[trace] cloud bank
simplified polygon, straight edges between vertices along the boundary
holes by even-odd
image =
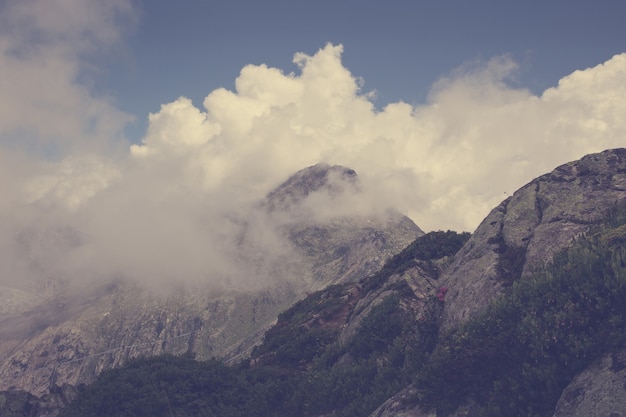
[[[249,284],[258,276],[275,274],[275,266],[292,255],[289,247],[254,207],[270,191],[297,170],[323,161],[356,169],[361,181],[359,198],[349,198],[350,209],[361,214],[378,213],[391,206],[408,215],[424,230],[449,229],[472,231],[493,206],[533,178],[584,154],[624,145],[626,127],[626,54],[617,55],[602,64],[567,75],[539,96],[510,84],[518,65],[506,56],[458,69],[434,84],[427,103],[416,105],[400,102],[378,109],[374,104],[375,92],[362,91],[363,82],[341,63],[342,45],[328,44],[312,55],[296,53],[293,73],[259,64],[244,66],[236,80],[234,92],[223,88],[208,92],[201,109],[184,97],[162,105],[160,111],[149,115],[149,126],[141,143],[119,146],[123,127],[131,118],[89,87],[90,57],[98,50],[116,47],[137,14],[126,1],[28,0],[3,6],[0,36],[0,92],[0,188],[3,198],[0,204],[0,284],[13,285],[42,276],[77,277],[133,276],[148,280],[194,282],[210,279]],[[241,262],[243,240],[250,263]]]
[[[150,116],[150,126],[142,144],[131,146],[131,156],[143,163],[170,163],[178,157],[188,183],[195,182],[202,190],[215,190],[223,187],[256,198],[298,169],[321,161],[348,166],[356,170],[367,185],[371,204],[381,201],[390,202],[411,217],[424,229],[450,228],[471,231],[493,206],[530,180],[562,163],[578,158],[587,153],[623,145],[626,131],[623,116],[626,106],[626,54],[618,55],[594,68],[578,71],[563,78],[558,85],[538,96],[506,83],[517,71],[516,63],[506,57],[498,57],[469,69],[462,69],[442,79],[433,87],[427,104],[414,106],[404,103],[392,103],[378,111],[373,104],[372,93],[361,91],[359,81],[341,62],[342,46],[328,44],[311,57],[300,53],[293,57],[300,73],[287,73],[260,64],[244,67],[237,79],[235,91],[215,90],[204,99],[204,109],[197,109],[186,97],[162,106],[161,111]]]

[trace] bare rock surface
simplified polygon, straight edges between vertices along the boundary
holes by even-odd
[[[586,417],[590,416],[607,417],[617,417],[626,416],[626,351],[608,355],[579,374],[563,392],[555,410],[554,417]]]
[[[555,253],[569,245],[573,239],[582,234],[619,202],[626,198],[626,149],[616,149],[586,156],[579,160],[562,165],[550,173],[539,177],[520,189],[490,212],[457,256],[443,278],[449,288],[444,316],[444,328],[452,327],[468,319],[485,308],[505,288],[550,260]]]

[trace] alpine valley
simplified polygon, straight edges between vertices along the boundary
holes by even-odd
[[[297,172],[257,203],[257,219],[237,219],[241,263],[264,284],[245,288],[225,284],[158,291],[121,279],[86,289],[67,285],[63,280],[44,277],[36,288],[0,288],[0,417],[181,416],[417,416],[537,416],[626,416],[626,149],[614,149],[582,157],[532,181],[494,208],[472,234],[449,231],[422,232],[411,220],[391,208],[376,214],[345,211],[346,202],[360,193],[358,174],[348,168],[319,164]],[[16,238],[16,245],[80,245],[80,231],[60,228],[26,231]],[[267,260],[254,232],[258,224],[270,224],[272,237],[288,244],[282,254]]]

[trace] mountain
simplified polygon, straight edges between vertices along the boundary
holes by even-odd
[[[351,215],[339,206],[358,192],[358,177],[354,171],[342,167],[321,164],[299,171],[260,201],[250,218],[237,219],[239,242],[237,263],[263,284],[246,288],[200,283],[191,288],[154,289],[120,278],[85,288],[78,288],[62,280],[44,279],[34,288],[7,289],[0,292],[5,307],[0,318],[0,390],[22,390],[37,396],[45,395],[59,386],[89,383],[104,370],[120,366],[131,358],[169,353],[192,354],[197,358],[228,357],[233,361],[247,356],[279,313],[310,292],[334,283],[355,281],[378,270],[386,260],[423,233],[411,220],[393,211],[363,215]],[[29,231],[20,236],[20,244],[25,247],[62,248],[80,245],[79,232],[63,228],[44,231]],[[268,258],[264,245],[273,245],[278,240],[287,248],[284,255]]]
[[[626,150],[617,149],[596,154],[588,155],[577,161],[561,165],[550,173],[537,178],[513,194],[490,212],[473,234],[471,239],[448,270],[443,279],[450,289],[444,314],[444,326],[451,327],[471,317],[477,312],[483,310],[490,301],[517,280],[529,275],[533,270],[549,261],[555,253],[571,244],[572,240],[588,231],[590,227],[601,222],[611,208],[626,198]]]
[[[357,205],[361,204],[358,178],[356,172],[348,168],[321,163],[298,172],[269,194],[262,205],[272,219],[278,219],[281,230],[294,245],[299,253],[311,267],[314,288],[319,289],[332,284],[354,281],[378,271],[387,259],[402,249],[415,238],[424,234],[410,219],[391,209],[375,215],[369,214],[361,215],[362,210]]]
[[[437,393],[440,399],[427,399],[440,404],[440,413],[451,416],[496,415],[541,415],[553,417],[626,414],[626,391],[621,380],[626,345],[620,335],[624,333],[626,279],[623,259],[625,247],[626,149],[615,149],[586,156],[580,160],[565,164],[529,183],[492,210],[442,275],[440,282],[448,288],[439,337],[439,344],[431,357],[429,385],[441,384],[427,396],[412,386],[393,397],[374,414],[379,417],[395,415],[426,416],[423,405],[406,405],[405,397],[425,397]],[[510,409],[489,404],[489,395],[497,395],[505,399],[516,394]],[[487,389],[474,391],[467,387],[494,384],[491,393]],[[452,397],[443,394],[442,389],[454,392]],[[534,403],[543,405],[543,409],[529,405]],[[454,408],[441,403],[455,403]]]
[[[279,315],[277,323],[265,333],[263,343],[254,348],[250,358],[228,368],[217,362],[197,362],[190,359],[167,356],[135,361],[122,368],[105,373],[92,385],[81,388],[78,400],[65,410],[63,417],[92,415],[95,409],[102,415],[168,415],[273,416],[365,415],[406,383],[415,368],[433,347],[443,304],[444,291],[438,285],[439,276],[454,254],[470,236],[453,232],[432,232],[418,238],[410,245],[387,262],[381,271],[359,281],[334,285],[311,294]]]
[[[159,356],[129,361],[125,365],[102,373],[92,384],[78,387],[76,400],[64,409],[60,417],[99,415],[168,416],[218,415],[223,416],[419,416],[512,416],[552,417],[626,414],[626,390],[623,383],[626,365],[626,149],[616,149],[585,156],[534,180],[493,209],[473,234],[437,231],[421,235],[388,259],[380,270],[360,278],[316,277],[312,271],[310,283],[332,284],[307,295],[282,313],[247,356],[228,361],[197,361],[189,356]],[[311,168],[310,185],[327,175],[340,186],[327,187],[321,196],[306,191],[277,193],[260,204],[270,213],[292,212],[292,216],[278,215],[278,227],[289,237],[296,230],[309,230],[316,237],[314,223],[297,223],[296,219],[322,221],[309,215],[320,199],[337,203],[337,217],[327,221],[321,230],[336,221],[343,225],[344,201],[334,190],[358,194],[349,169],[319,166]],[[304,259],[312,260],[317,252],[305,244],[295,244]],[[329,261],[339,271],[349,271],[342,262]],[[369,222],[358,218],[350,220],[365,227]]]

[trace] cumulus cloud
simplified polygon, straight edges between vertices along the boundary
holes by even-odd
[[[166,151],[179,157],[186,152],[182,166],[205,190],[228,186],[256,198],[296,170],[320,161],[348,166],[356,170],[364,181],[367,191],[363,204],[391,203],[409,215],[424,229],[451,228],[471,231],[493,206],[528,181],[560,164],[588,153],[622,145],[625,131],[623,117],[626,55],[618,55],[597,67],[578,71],[562,79],[557,86],[537,96],[524,89],[514,88],[507,82],[517,72],[517,65],[509,57],[498,57],[482,64],[460,69],[441,79],[434,87],[426,104],[414,106],[404,103],[391,103],[381,110],[375,109],[367,93],[360,90],[358,79],[341,64],[342,46],[328,45],[312,56],[296,54],[294,60],[301,73],[287,73],[262,65],[245,67],[237,78],[235,92],[222,89],[211,92],[204,101],[204,110],[197,109],[185,97],[163,106],[161,112],[150,117],[150,127],[143,144],[133,147],[133,155],[149,157]]]
[[[96,45],[111,45],[119,40],[118,15],[132,16],[132,9],[125,1],[89,2],[68,25],[59,25],[60,13],[41,13],[54,5],[56,11],[76,6],[72,0],[26,1],[9,7],[7,14],[28,25],[8,27],[0,39],[0,69],[22,80],[11,85],[6,79],[0,105],[7,115],[0,123],[0,185],[7,198],[1,203],[0,246],[7,257],[2,267],[2,277],[50,274],[75,278],[129,276],[146,280],[188,282],[215,280],[231,285],[250,287],[271,276],[289,275],[294,253],[271,222],[287,221],[264,215],[258,205],[265,195],[299,169],[322,162],[350,167],[359,174],[358,192],[334,199],[312,195],[308,207],[327,219],[329,206],[335,213],[377,214],[392,206],[411,217],[423,230],[451,229],[472,231],[493,206],[531,179],[584,154],[622,145],[626,132],[626,54],[618,55],[602,64],[567,75],[555,86],[538,95],[509,84],[518,67],[506,56],[454,71],[437,82],[425,104],[391,103],[378,110],[359,79],[341,63],[342,46],[329,44],[312,55],[296,53],[293,73],[259,64],[243,67],[232,91],[221,88],[208,93],[200,109],[185,97],[162,105],[159,112],[149,115],[149,126],[141,142],[128,147],[123,154],[112,152],[109,145],[129,118],[78,81],[85,55]],[[44,152],[28,148],[34,143],[51,143],[61,152]],[[24,33],[53,33],[51,40],[26,41]],[[90,31],[86,42],[78,33],[88,26]],[[103,23],[94,21],[101,12],[110,17]],[[14,146],[26,137],[29,146]],[[16,147],[25,163],[16,162]]]
[[[75,148],[99,147],[115,138],[119,138],[121,130],[131,117],[116,109],[107,97],[97,97],[86,85],[90,75],[89,58],[104,50],[111,49],[120,41],[128,21],[134,20],[134,11],[127,0],[115,0],[103,2],[91,0],[25,0],[4,2],[0,6],[0,90],[2,94],[0,98],[0,142],[7,147],[36,151],[50,155],[65,151],[70,147]]]
[[[136,14],[129,0],[115,0],[103,2],[95,0],[25,0],[0,3],[0,124],[0,234],[0,283],[27,284],[32,277],[66,272],[60,265],[72,246],[65,245],[58,230],[72,230],[71,214],[118,176],[118,166],[110,161],[123,139],[122,128],[132,117],[118,110],[107,97],[96,94],[90,86],[97,71],[91,59],[104,52],[113,53],[126,32],[133,24]],[[60,241],[55,245],[51,236],[57,236]]]

